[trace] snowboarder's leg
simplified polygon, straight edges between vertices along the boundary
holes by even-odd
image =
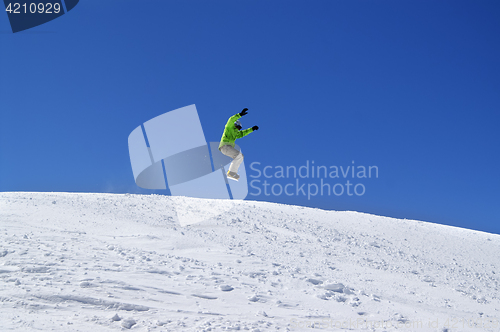
[[[229,168],[229,171],[232,172],[237,173],[239,168],[239,167],[243,161],[244,156],[243,155],[240,151],[239,153],[234,159]]]
[[[220,151],[225,155],[231,157],[233,160],[229,168],[229,172],[236,173],[237,173],[238,169],[242,162],[244,157],[242,153],[236,149],[229,145],[226,145],[222,146]]]

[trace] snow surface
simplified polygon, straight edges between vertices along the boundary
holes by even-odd
[[[98,331],[121,330],[150,331],[224,331],[228,330],[273,331],[341,330],[368,331],[499,331],[500,301],[500,236],[481,232],[416,221],[395,219],[353,212],[339,212],[253,201],[229,201],[153,195],[7,192],[0,195],[0,330],[39,331]],[[227,212],[197,224],[181,227],[177,221],[176,210],[201,215],[215,215],[218,210]]]

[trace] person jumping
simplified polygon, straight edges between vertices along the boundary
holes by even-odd
[[[228,178],[238,181],[239,177],[237,173],[239,167],[243,160],[243,154],[235,148],[235,140],[243,137],[254,131],[259,129],[258,125],[244,130],[240,130],[242,129],[241,123],[238,119],[247,114],[248,108],[244,108],[241,112],[234,115],[229,118],[225,126],[223,134],[220,142],[219,149],[223,154],[233,159],[231,164],[227,173]]]

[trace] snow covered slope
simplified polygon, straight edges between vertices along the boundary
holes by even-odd
[[[500,331],[500,236],[486,233],[410,220],[400,220],[353,212],[339,212],[252,201],[224,201],[161,196],[102,194],[48,193],[20,193],[0,193],[0,330],[30,331],[34,330],[93,331],[125,330],[148,331],[220,331],[224,330],[277,331],[306,331],[314,327],[325,330],[411,331]],[[212,213],[218,209],[229,212],[198,224],[182,227],[176,222],[176,207],[191,213]]]

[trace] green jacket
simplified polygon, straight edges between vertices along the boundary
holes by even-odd
[[[234,122],[242,116],[238,113],[230,117],[225,126],[225,128],[220,142],[219,149],[220,150],[222,146],[227,145],[231,145],[234,149],[236,139],[241,138],[254,131],[250,128],[243,130],[239,130],[235,127]]]

